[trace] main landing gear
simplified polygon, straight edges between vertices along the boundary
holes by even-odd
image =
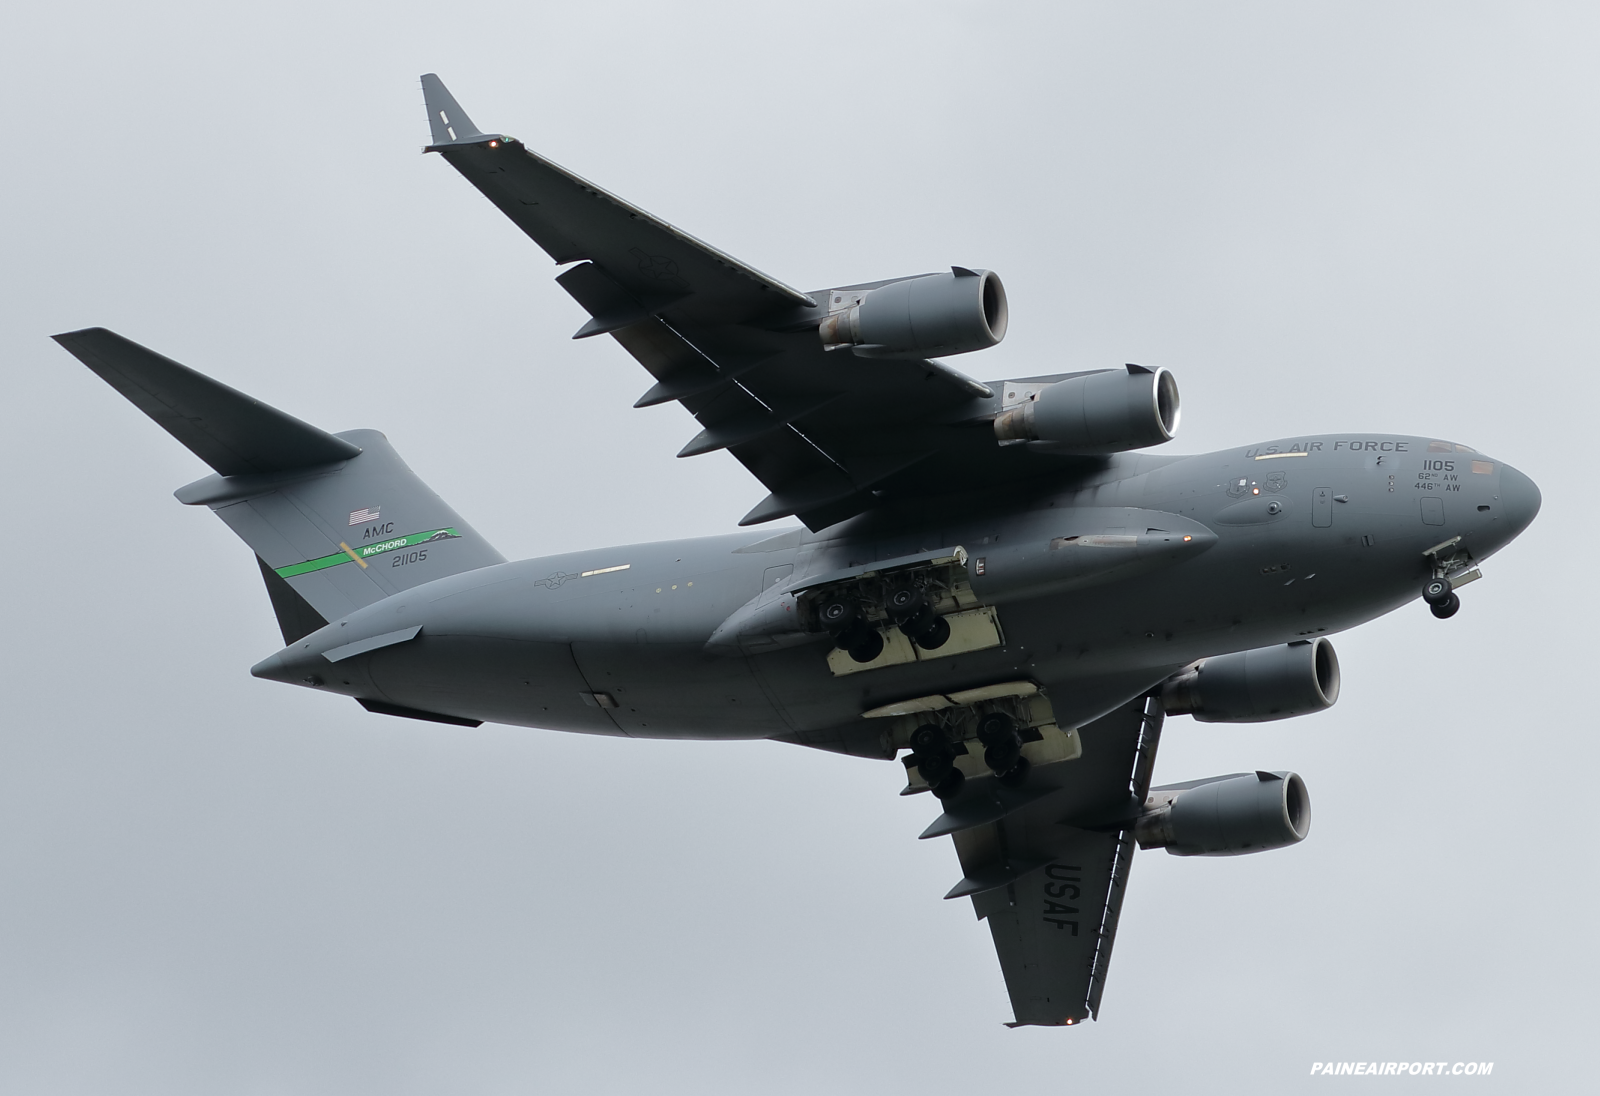
[[[980,718],[977,728],[978,741],[984,746],[984,762],[1004,785],[1015,787],[1023,783],[1032,765],[1022,754],[1021,726],[1011,715],[994,710]],[[955,764],[956,752],[944,727],[931,723],[918,727],[910,736],[912,760],[936,796],[942,800],[950,799],[960,791],[965,781],[965,775]]]
[[[965,781],[965,775],[953,764],[956,754],[943,727],[936,724],[924,724],[913,731],[910,741],[914,762],[935,795],[942,800],[950,799],[959,792]]]
[[[825,629],[833,636],[837,647],[848,652],[853,660],[860,663],[872,662],[883,652],[884,642],[882,635],[863,618],[858,602],[846,596],[835,596],[827,599],[818,607],[818,616]]]
[[[950,625],[945,619],[936,615],[933,602],[922,587],[908,583],[891,588],[887,598],[887,606],[890,618],[908,638],[925,650],[936,650],[950,638]]]
[[[950,623],[936,614],[934,602],[924,587],[911,582],[906,582],[889,589],[883,607],[889,619],[913,642],[926,651],[944,646],[951,636]],[[871,662],[882,654],[885,645],[883,635],[867,619],[857,598],[849,594],[841,593],[827,598],[818,605],[818,618],[824,629],[833,636],[836,647],[847,652],[858,663]]]
[[[1022,742],[1019,725],[1013,717],[1003,712],[995,711],[982,716],[977,727],[978,740],[985,746],[984,760],[1004,785],[1013,786],[1021,785],[1032,764],[1021,754]]]

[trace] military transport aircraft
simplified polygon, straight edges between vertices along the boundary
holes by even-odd
[[[411,472],[379,431],[324,432],[102,328],[57,335],[57,341],[216,471],[176,492],[181,503],[208,506],[254,550],[287,646],[252,667],[255,676],[351,697],[371,712],[468,727],[485,721],[587,733],[662,738],[764,738],[904,764],[906,794],[929,792],[941,810],[921,836],[954,838],[962,875],[946,897],[966,897],[990,927],[1018,1025],[1069,1025],[1097,1015],[1135,846],[1182,855],[1235,855],[1292,845],[1307,836],[1311,802],[1294,772],[1245,772],[1151,787],[1164,716],[1223,722],[1271,721],[1327,709],[1339,695],[1339,666],[1328,636],[1421,599],[1445,619],[1482,562],[1530,524],[1542,501],[1534,482],[1504,462],[1449,440],[1384,433],[1289,437],[1189,457],[1139,452],[1172,439],[1179,423],[1179,389],[1167,370],[1136,365],[979,382],[936,359],[995,346],[1007,332],[1007,296],[995,272],[967,267],[803,293],[684,233],[498,134],[480,131],[433,74],[422,80],[435,151],[563,267],[556,280],[592,317],[573,337],[611,336],[653,376],[637,407],[680,401],[703,427],[678,455],[728,451],[769,490],[739,525],[797,518],[800,526],[509,562]]]

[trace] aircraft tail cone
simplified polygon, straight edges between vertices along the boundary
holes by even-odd
[[[285,652],[278,652],[252,666],[250,672],[256,678],[297,684],[305,674],[296,675],[295,668],[290,666],[284,656]]]

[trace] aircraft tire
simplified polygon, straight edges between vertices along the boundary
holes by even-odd
[[[965,775],[958,769],[952,766],[950,770],[942,779],[932,786],[932,790],[936,797],[942,801],[950,799],[959,793],[965,781]]]
[[[910,736],[909,745],[915,754],[922,756],[944,751],[948,745],[948,739],[943,729],[938,724],[926,723],[916,728]]]
[[[1026,757],[1018,756],[1016,762],[1010,769],[999,775],[999,779],[1002,784],[1012,787],[1020,786],[1025,780],[1031,768],[1031,763]]]
[[[901,624],[914,620],[925,611],[928,605],[928,600],[924,591],[910,584],[896,587],[890,590],[887,597],[887,609],[892,620]]]
[[[987,746],[1004,739],[1017,737],[1017,722],[1007,713],[1000,711],[992,711],[982,716],[978,723],[976,733],[980,741]]]
[[[852,637],[847,650],[851,658],[858,663],[869,663],[881,655],[885,644],[882,636],[876,629],[865,632],[858,637]]]
[[[858,606],[854,600],[842,596],[825,599],[818,608],[818,617],[825,630],[836,636],[841,636],[850,633],[860,619]]]
[[[935,650],[941,647],[950,639],[951,629],[947,620],[942,617],[934,617],[930,623],[913,638],[915,643],[925,650]]]
[[[1431,606],[1439,606],[1447,604],[1455,597],[1452,587],[1448,579],[1436,578],[1426,583],[1423,588],[1423,599]]]
[[[1447,619],[1455,615],[1460,607],[1460,598],[1452,591],[1447,600],[1441,604],[1430,604],[1430,610],[1437,619]]]
[[[985,750],[984,759],[989,768],[998,775],[1003,776],[1022,761],[1020,752],[1021,746],[1020,740],[1014,736],[1012,738],[999,740]]]

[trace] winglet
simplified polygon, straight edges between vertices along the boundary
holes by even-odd
[[[433,146],[469,140],[483,136],[437,75],[430,73],[420,76],[430,126]]]

